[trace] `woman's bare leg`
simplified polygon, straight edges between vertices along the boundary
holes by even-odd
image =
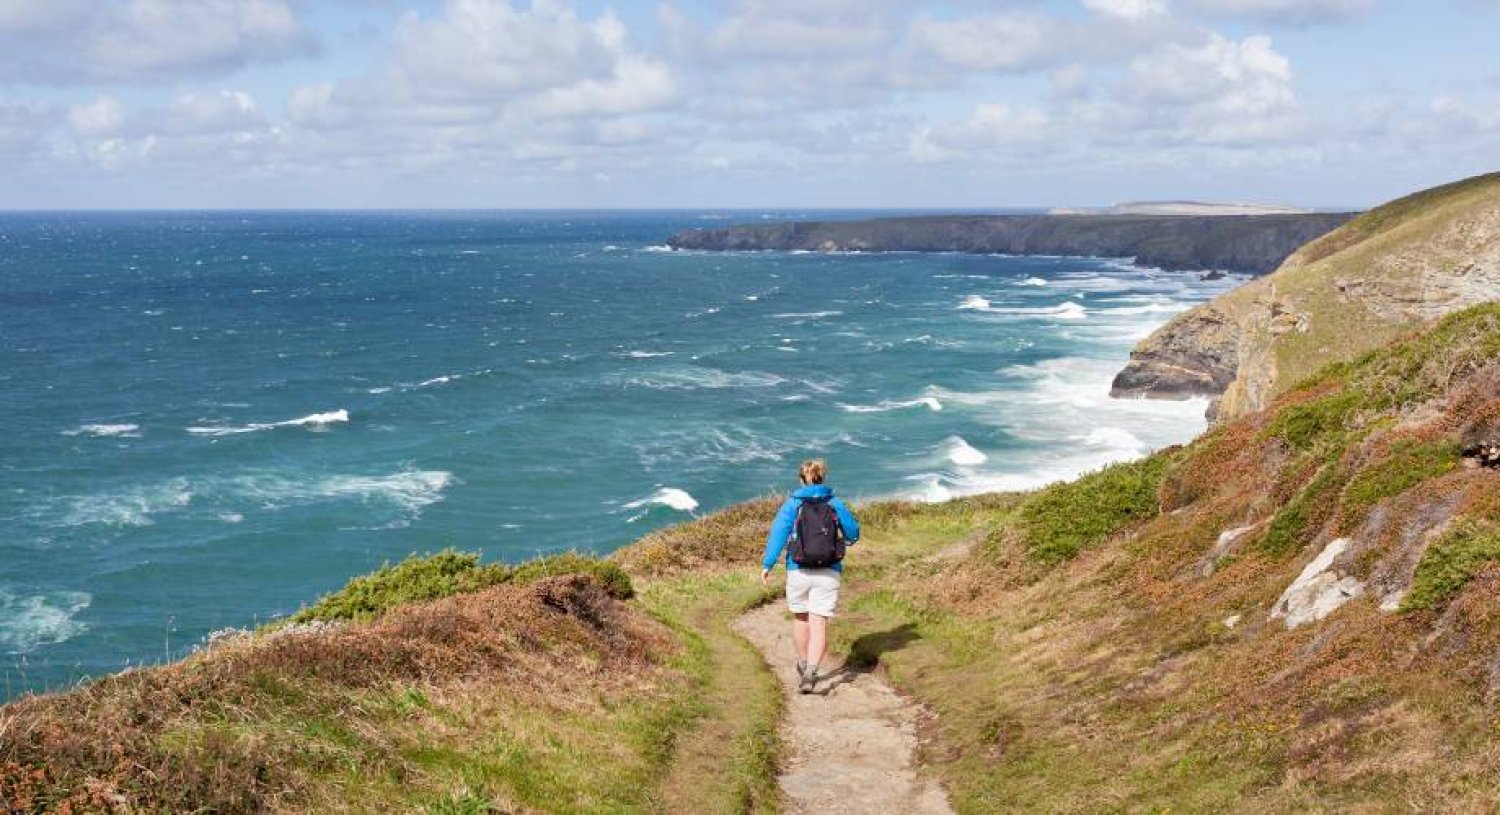
[[[828,618],[815,614],[806,615],[809,619],[807,624],[808,632],[804,651],[807,663],[811,668],[818,666],[826,653],[827,645],[827,630]]]
[[[809,645],[809,613],[794,613],[795,618],[793,636],[797,660],[804,663],[808,661]]]

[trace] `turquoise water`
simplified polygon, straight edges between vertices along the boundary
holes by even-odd
[[[1036,485],[1189,438],[1201,429],[1203,404],[1107,400],[1108,381],[1135,341],[1173,313],[1235,285],[1096,259],[942,255],[700,254],[665,251],[664,237],[724,213],[236,213],[0,214],[0,691],[7,696],[182,653],[218,627],[251,625],[285,613],[385,561],[453,545],[507,561],[570,548],[606,553],[656,527],[788,486],[802,457],[826,456],[841,494],[854,498],[902,494],[931,500],[965,492]]]

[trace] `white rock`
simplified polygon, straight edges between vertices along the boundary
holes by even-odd
[[[1379,607],[1382,612],[1395,612],[1399,610],[1406,593],[1403,589],[1392,592],[1384,597]]]
[[[1351,576],[1341,577],[1329,568],[1334,560],[1350,546],[1350,539],[1340,538],[1329,543],[1324,549],[1283,593],[1274,606],[1270,616],[1274,619],[1283,618],[1287,628],[1294,628],[1303,624],[1323,619],[1345,603],[1366,593],[1364,583]]]
[[[1223,624],[1226,628],[1233,629],[1240,622],[1242,618],[1240,614],[1233,614],[1223,620]]]

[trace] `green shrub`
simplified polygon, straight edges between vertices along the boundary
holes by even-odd
[[[1471,519],[1461,519],[1445,534],[1427,549],[1417,567],[1411,589],[1402,602],[1402,611],[1436,608],[1445,603],[1459,592],[1487,564],[1500,561],[1500,525]]]
[[[1342,505],[1345,519],[1351,521],[1362,517],[1370,508],[1383,499],[1397,495],[1424,481],[1446,474],[1457,466],[1461,452],[1458,444],[1450,441],[1427,443],[1404,440],[1394,445],[1388,457],[1364,469],[1355,476],[1344,490]]]
[[[1274,515],[1256,548],[1270,556],[1281,556],[1302,548],[1331,516],[1336,495],[1348,480],[1348,470],[1335,450],[1310,483]]]
[[[1265,431],[1266,435],[1280,437],[1296,448],[1302,450],[1311,449],[1323,441],[1343,436],[1350,418],[1362,405],[1365,396],[1354,389],[1345,389],[1338,392],[1305,402],[1288,406],[1281,410]]]
[[[1087,547],[1095,544],[1132,522],[1155,516],[1159,511],[1158,490],[1169,463],[1168,455],[1158,454],[1142,460],[1113,465],[1070,482],[1054,484],[1039,491],[1019,507],[1019,521],[1028,554],[1045,563],[1055,563],[1070,559]]]
[[[460,552],[450,549],[423,556],[411,555],[397,565],[386,564],[373,573],[352,579],[341,589],[327,595],[289,618],[293,623],[340,620],[363,621],[373,619],[398,606],[472,592],[503,583],[525,584],[553,575],[582,573],[596,580],[613,596],[624,600],[634,594],[629,577],[615,564],[575,553],[567,553],[540,558],[514,566],[499,564],[481,564],[477,553]]]
[[[548,576],[567,574],[584,574],[593,578],[617,599],[630,599],[634,594],[633,586],[627,573],[616,564],[596,557],[570,552],[531,560],[511,568],[505,582],[527,584]]]

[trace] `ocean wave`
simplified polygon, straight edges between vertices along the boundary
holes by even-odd
[[[854,413],[872,413],[892,411],[924,406],[935,412],[942,411],[944,407],[941,401],[933,396],[924,396],[915,399],[903,401],[887,400],[875,405],[853,405],[840,403],[838,406],[844,411]]]
[[[71,430],[63,431],[62,435],[73,436],[85,435],[97,437],[118,437],[139,438],[141,435],[139,426],[131,423],[101,423],[99,424],[85,424]]]
[[[256,423],[240,426],[194,426],[186,428],[189,434],[206,436],[225,436],[291,427],[304,427],[311,430],[323,430],[334,424],[347,423],[350,419],[347,409],[312,414],[294,419],[268,423]]]
[[[1144,455],[1148,452],[1148,447],[1140,438],[1130,431],[1120,427],[1100,427],[1079,438],[1084,444],[1107,449],[1113,452],[1117,452],[1124,456],[1133,457]]]
[[[637,251],[648,253],[671,253],[675,251],[672,247],[665,245],[650,245],[640,249]]]
[[[646,359],[662,357],[674,355],[675,352],[668,351],[654,352],[638,350],[631,350],[621,353],[622,356],[633,359]]]
[[[182,510],[191,504],[195,495],[187,478],[177,477],[156,484],[140,485],[123,489],[65,499],[59,511],[48,510],[43,514],[50,518],[51,525],[66,527],[97,525],[120,527],[140,527],[154,524],[154,517],[160,514]]]
[[[21,596],[0,588],[0,651],[9,654],[26,654],[41,646],[60,643],[84,633],[89,626],[74,618],[91,604],[92,596],[86,592],[60,591]]]
[[[836,316],[841,316],[844,312],[836,310],[831,310],[827,311],[822,311],[799,313],[779,313],[771,316],[780,319],[819,319]]]
[[[1042,287],[1048,285],[1048,281],[1038,277],[1028,277],[1018,283],[1017,285],[1029,287]]]
[[[627,522],[633,523],[645,517],[652,506],[661,506],[693,515],[699,506],[699,502],[687,491],[673,487],[663,487],[647,496],[622,504],[622,510],[646,510],[628,518]]]
[[[983,464],[988,460],[988,456],[975,448],[960,436],[955,435],[946,438],[940,447],[941,456],[956,466],[971,467]]]
[[[757,371],[727,372],[719,369],[699,366],[677,366],[646,374],[635,375],[626,378],[623,383],[626,387],[638,387],[653,390],[678,390],[752,388],[765,388],[784,384],[787,380],[775,374]]]
[[[353,475],[335,475],[299,478],[276,474],[255,474],[238,476],[226,481],[230,494],[249,500],[269,509],[323,502],[356,500],[367,503],[384,503],[406,513],[414,513],[442,499],[445,490],[457,480],[451,472],[434,470],[404,470],[395,473],[371,476]]]
[[[1086,320],[1089,313],[1087,308],[1080,304],[1070,301],[1055,306],[1043,307],[995,307],[988,298],[977,295],[970,295],[956,308],[960,310],[971,310],[985,313],[1021,316],[1048,317],[1064,320]]]
[[[1009,384],[991,391],[965,392],[933,387],[927,393],[943,402],[963,406],[966,416],[1030,444],[1006,456],[997,468],[993,462],[966,467],[945,456],[948,464],[959,465],[955,471],[919,472],[909,478],[916,486],[901,494],[917,500],[940,500],[975,493],[1034,489],[1124,461],[1137,459],[1163,446],[1184,441],[1203,429],[1206,399],[1176,401],[1109,398],[1109,385],[1120,363],[1112,358],[1062,357],[1030,365],[1016,365],[1002,371]]]
[[[408,517],[443,498],[444,491],[456,481],[451,472],[431,470],[405,470],[383,475],[321,475],[301,476],[269,471],[197,478],[177,477],[158,483],[81,496],[66,497],[41,508],[40,519],[52,526],[71,527],[93,525],[133,527],[154,525],[157,517],[190,513],[195,517],[229,523],[243,522],[246,505],[270,510],[329,502],[356,501],[390,506]]]

